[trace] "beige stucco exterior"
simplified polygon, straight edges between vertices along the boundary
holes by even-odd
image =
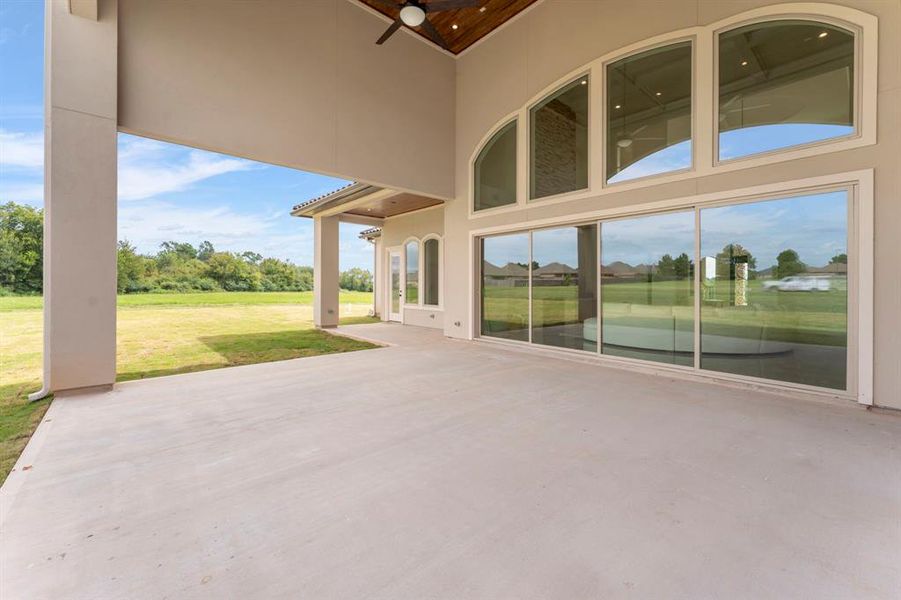
[[[618,1],[548,0],[540,2],[456,58],[406,34],[377,49],[372,44],[386,22],[352,0],[318,0],[314,2],[150,2],[117,0],[100,3],[99,22],[63,15],[92,25],[71,38],[54,29],[51,42],[68,65],[65,74],[51,68],[48,99],[52,106],[66,102],[109,121],[114,115],[120,130],[272,163],[330,174],[443,199],[445,207],[387,219],[376,247],[377,278],[386,291],[386,249],[429,234],[442,235],[443,274],[441,308],[405,310],[406,323],[442,328],[449,337],[468,338],[473,333],[472,232],[488,228],[515,228],[539,220],[852,171],[874,170],[875,275],[873,289],[873,395],[877,404],[901,409],[901,279],[893,275],[901,246],[901,3],[893,0],[791,5],[795,12],[814,12],[823,7],[850,7],[878,20],[878,66],[874,96],[879,111],[867,110],[869,138],[857,146],[753,167],[711,172],[544,203],[531,203],[517,210],[472,218],[470,213],[471,159],[492,129],[568,74],[605,55],[672,32],[705,26],[775,2],[692,0],[622,2]],[[108,251],[97,278],[63,294],[61,284],[51,281],[48,304],[60,318],[47,343],[64,349],[67,335],[86,336],[70,323],[92,313],[66,298],[98,292],[96,324],[104,342],[84,355],[98,360],[77,382],[80,386],[106,382],[112,369],[108,336],[114,325],[115,260],[106,238],[115,233],[115,201],[95,206],[85,194],[68,203],[73,211],[94,205],[101,235],[91,242],[91,252],[73,259],[77,269]],[[91,173],[100,182],[115,182],[115,170],[98,154]],[[55,183],[76,161],[54,162],[48,181]],[[50,150],[67,156],[65,141],[49,132]],[[114,129],[98,131],[99,148],[115,144]],[[62,243],[73,228],[51,229],[51,244]],[[377,297],[375,309],[385,318],[385,298]],[[712,150],[698,150],[700,160],[712,159]],[[50,210],[60,202],[51,195]]]

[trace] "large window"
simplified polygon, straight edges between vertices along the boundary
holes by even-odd
[[[405,278],[405,304],[418,304],[419,300],[419,244],[415,241],[410,241],[405,246],[406,277]]]
[[[607,68],[607,138],[606,145],[607,181],[611,183],[688,168],[692,166],[692,148],[691,144],[692,50],[690,41],[655,49],[611,63]]]
[[[440,263],[439,240],[435,238],[428,238],[423,243],[423,304],[429,306],[435,306],[439,305]]]
[[[532,238],[532,341],[539,344],[595,351],[597,339],[597,224],[534,231]]]
[[[485,144],[475,161],[474,168],[475,185],[473,210],[477,211],[504,206],[516,203],[516,149],[517,143],[516,128],[517,122],[514,120],[503,127]]]
[[[586,75],[570,83],[540,102],[530,110],[530,199],[540,198],[588,188],[588,76]]]
[[[705,369],[839,389],[846,389],[847,337],[848,203],[846,191],[831,192],[701,210],[701,367]]]
[[[748,25],[719,35],[719,159],[726,160],[852,134],[854,130],[854,35],[845,29],[817,22],[797,20],[782,20]]]
[[[694,353],[694,318],[693,279],[695,224],[694,211],[690,211],[604,222],[602,226],[603,243],[601,277],[603,354],[692,366]]]
[[[848,389],[848,238],[849,192],[844,189],[674,211],[482,238],[482,335],[766,379],[843,390]]]
[[[481,331],[482,335],[522,341],[529,341],[529,277],[530,267],[529,234],[516,234],[484,238],[481,241],[481,280]]]

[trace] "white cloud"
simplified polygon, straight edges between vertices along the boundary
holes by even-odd
[[[43,145],[43,133],[25,133],[0,130],[0,168],[21,168],[38,170],[43,167],[44,154]]]
[[[172,146],[155,141],[137,138],[121,138],[119,148],[118,194],[119,200],[138,200],[151,198],[159,195],[183,190],[194,184],[209,178],[227,173],[255,168],[255,164],[249,161],[193,150],[186,152],[179,152],[173,157]]]

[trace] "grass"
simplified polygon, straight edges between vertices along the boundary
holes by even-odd
[[[747,306],[732,306],[727,302],[706,302],[702,304],[702,327],[706,333],[738,337],[755,338],[760,336],[761,327],[765,327],[767,339],[787,342],[836,346],[846,346],[847,316],[847,295],[845,290],[838,288],[825,292],[784,292],[763,290],[761,281],[750,281]],[[650,287],[640,282],[606,284],[602,286],[603,315],[606,321],[621,320],[623,324],[644,323],[647,327],[656,318],[662,327],[672,327],[672,317],[692,321],[693,298],[687,282],[665,281],[655,283]],[[528,328],[529,304],[527,287],[488,287],[485,291],[485,312],[490,332]],[[533,324],[547,326],[578,321],[578,286],[533,287]],[[726,299],[729,293],[728,285],[712,290],[711,297]]]
[[[128,295],[119,297],[117,332],[117,380],[122,381],[370,348],[372,344],[319,331],[312,326],[312,292],[261,293],[218,292],[212,293]],[[27,403],[26,394],[40,389],[42,348],[42,303],[40,297],[0,297],[0,461],[0,481],[6,477],[49,405],[50,400]],[[341,324],[373,322],[367,315],[372,299],[371,293],[341,292]]]

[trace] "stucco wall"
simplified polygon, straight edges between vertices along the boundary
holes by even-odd
[[[524,210],[475,219],[468,218],[470,160],[480,141],[500,119],[523,106],[534,95],[569,72],[602,55],[653,36],[688,27],[706,25],[746,10],[777,3],[761,1],[672,0],[667,2],[554,0],[542,2],[457,60],[456,198],[446,205],[445,253],[455,259],[446,263],[445,284],[453,293],[445,295],[445,334],[463,338],[470,334],[471,280],[469,258],[470,230],[600,209],[636,204],[867,168],[875,168],[875,385],[874,396],[878,404],[901,408],[901,317],[901,279],[895,275],[901,244],[901,80],[901,2],[872,0],[838,2],[879,17],[878,122],[877,145],[790,161],[548,205],[535,204]],[[461,321],[462,328],[449,325]]]
[[[381,252],[378,258],[380,275],[377,285],[378,291],[384,298],[383,306],[388,307],[387,300],[390,289],[389,270],[387,258],[387,249],[403,245],[410,238],[421,239],[431,234],[444,235],[444,212],[442,206],[388,219],[383,226],[380,241]],[[404,307],[404,324],[444,329],[444,312],[442,308],[435,308],[421,307]],[[389,320],[387,310],[382,310],[381,316],[382,320]],[[439,294],[446,299],[446,291],[442,289]],[[442,251],[441,259],[445,256]]]
[[[453,197],[455,62],[451,57],[401,31],[382,47],[373,45],[388,23],[350,0],[232,2],[217,0],[150,1],[119,0],[119,126],[123,131],[267,162],[445,198]]]

